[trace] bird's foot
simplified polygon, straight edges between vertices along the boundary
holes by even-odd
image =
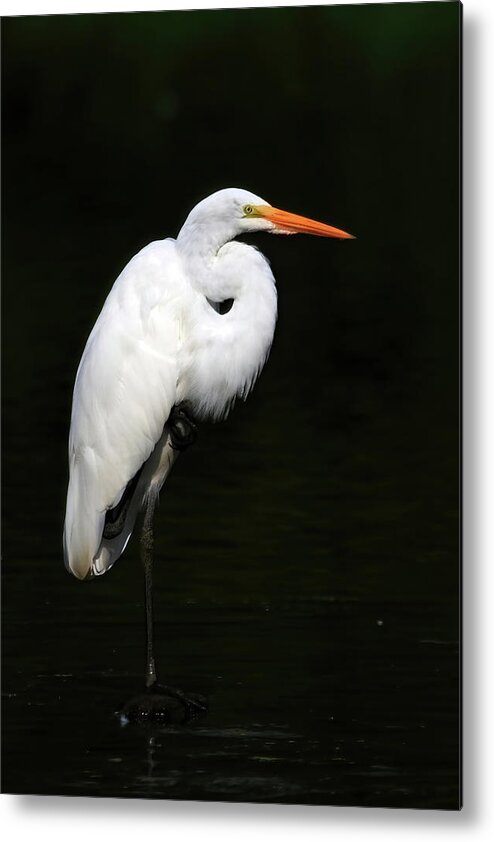
[[[130,723],[142,723],[183,724],[206,713],[208,706],[206,698],[198,694],[186,694],[178,689],[156,683],[145,691],[133,697],[123,704],[117,714],[122,724],[126,725]]]
[[[187,410],[187,405],[183,402],[173,407],[167,421],[167,425],[170,431],[170,439],[171,447],[176,450],[184,450],[189,446],[194,443],[197,437],[197,426],[192,419],[190,411]]]

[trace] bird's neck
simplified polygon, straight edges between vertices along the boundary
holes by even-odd
[[[277,308],[275,282],[268,263],[259,250],[241,242],[228,240],[220,248],[197,254],[185,254],[184,267],[189,282],[199,294],[190,298],[196,302],[190,313],[189,327],[184,330],[184,350],[180,381],[184,396],[191,404],[195,417],[218,420],[226,415],[236,398],[240,396],[245,399],[256,380],[265,362],[273,339]],[[222,315],[210,304],[233,298],[232,307]],[[190,354],[188,340],[193,350]]]
[[[193,285],[208,298],[214,301],[219,301],[229,298],[235,298],[239,291],[238,287],[239,281],[238,275],[234,272],[229,271],[230,267],[221,258],[221,249],[234,238],[234,233],[230,230],[220,230],[216,227],[213,232],[209,226],[196,225],[185,225],[180,232],[177,239],[177,247],[182,258],[188,278]]]

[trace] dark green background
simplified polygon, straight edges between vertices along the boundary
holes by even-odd
[[[459,132],[460,6],[454,2],[417,4],[12,18],[2,20],[3,90],[3,703],[5,791],[454,808],[458,806],[458,551]],[[181,458],[164,490],[157,520],[157,642],[161,671],[174,683],[210,694],[211,714],[199,725],[150,733],[121,728],[111,713],[139,684],[143,664],[142,585],[135,541],[111,574],[88,587],[64,573],[61,551],[71,390],[82,347],[113,280],[132,255],[150,240],[176,234],[189,209],[202,197],[225,185],[248,188],[274,205],[320,219],[356,234],[355,242],[259,236],[253,239],[271,260],[279,290],[279,321],[271,358],[253,395],[222,426],[204,426],[198,444]]]

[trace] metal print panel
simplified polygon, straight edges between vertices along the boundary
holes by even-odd
[[[3,20],[3,791],[13,793],[453,809],[460,807],[459,674],[459,202],[461,5],[455,2],[8,18]]]

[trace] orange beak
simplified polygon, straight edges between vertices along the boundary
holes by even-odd
[[[302,233],[320,236],[337,238],[342,239],[356,239],[352,235],[344,231],[323,223],[291,213],[266,205],[258,205],[255,209],[258,215],[269,220],[278,228],[280,233]]]

